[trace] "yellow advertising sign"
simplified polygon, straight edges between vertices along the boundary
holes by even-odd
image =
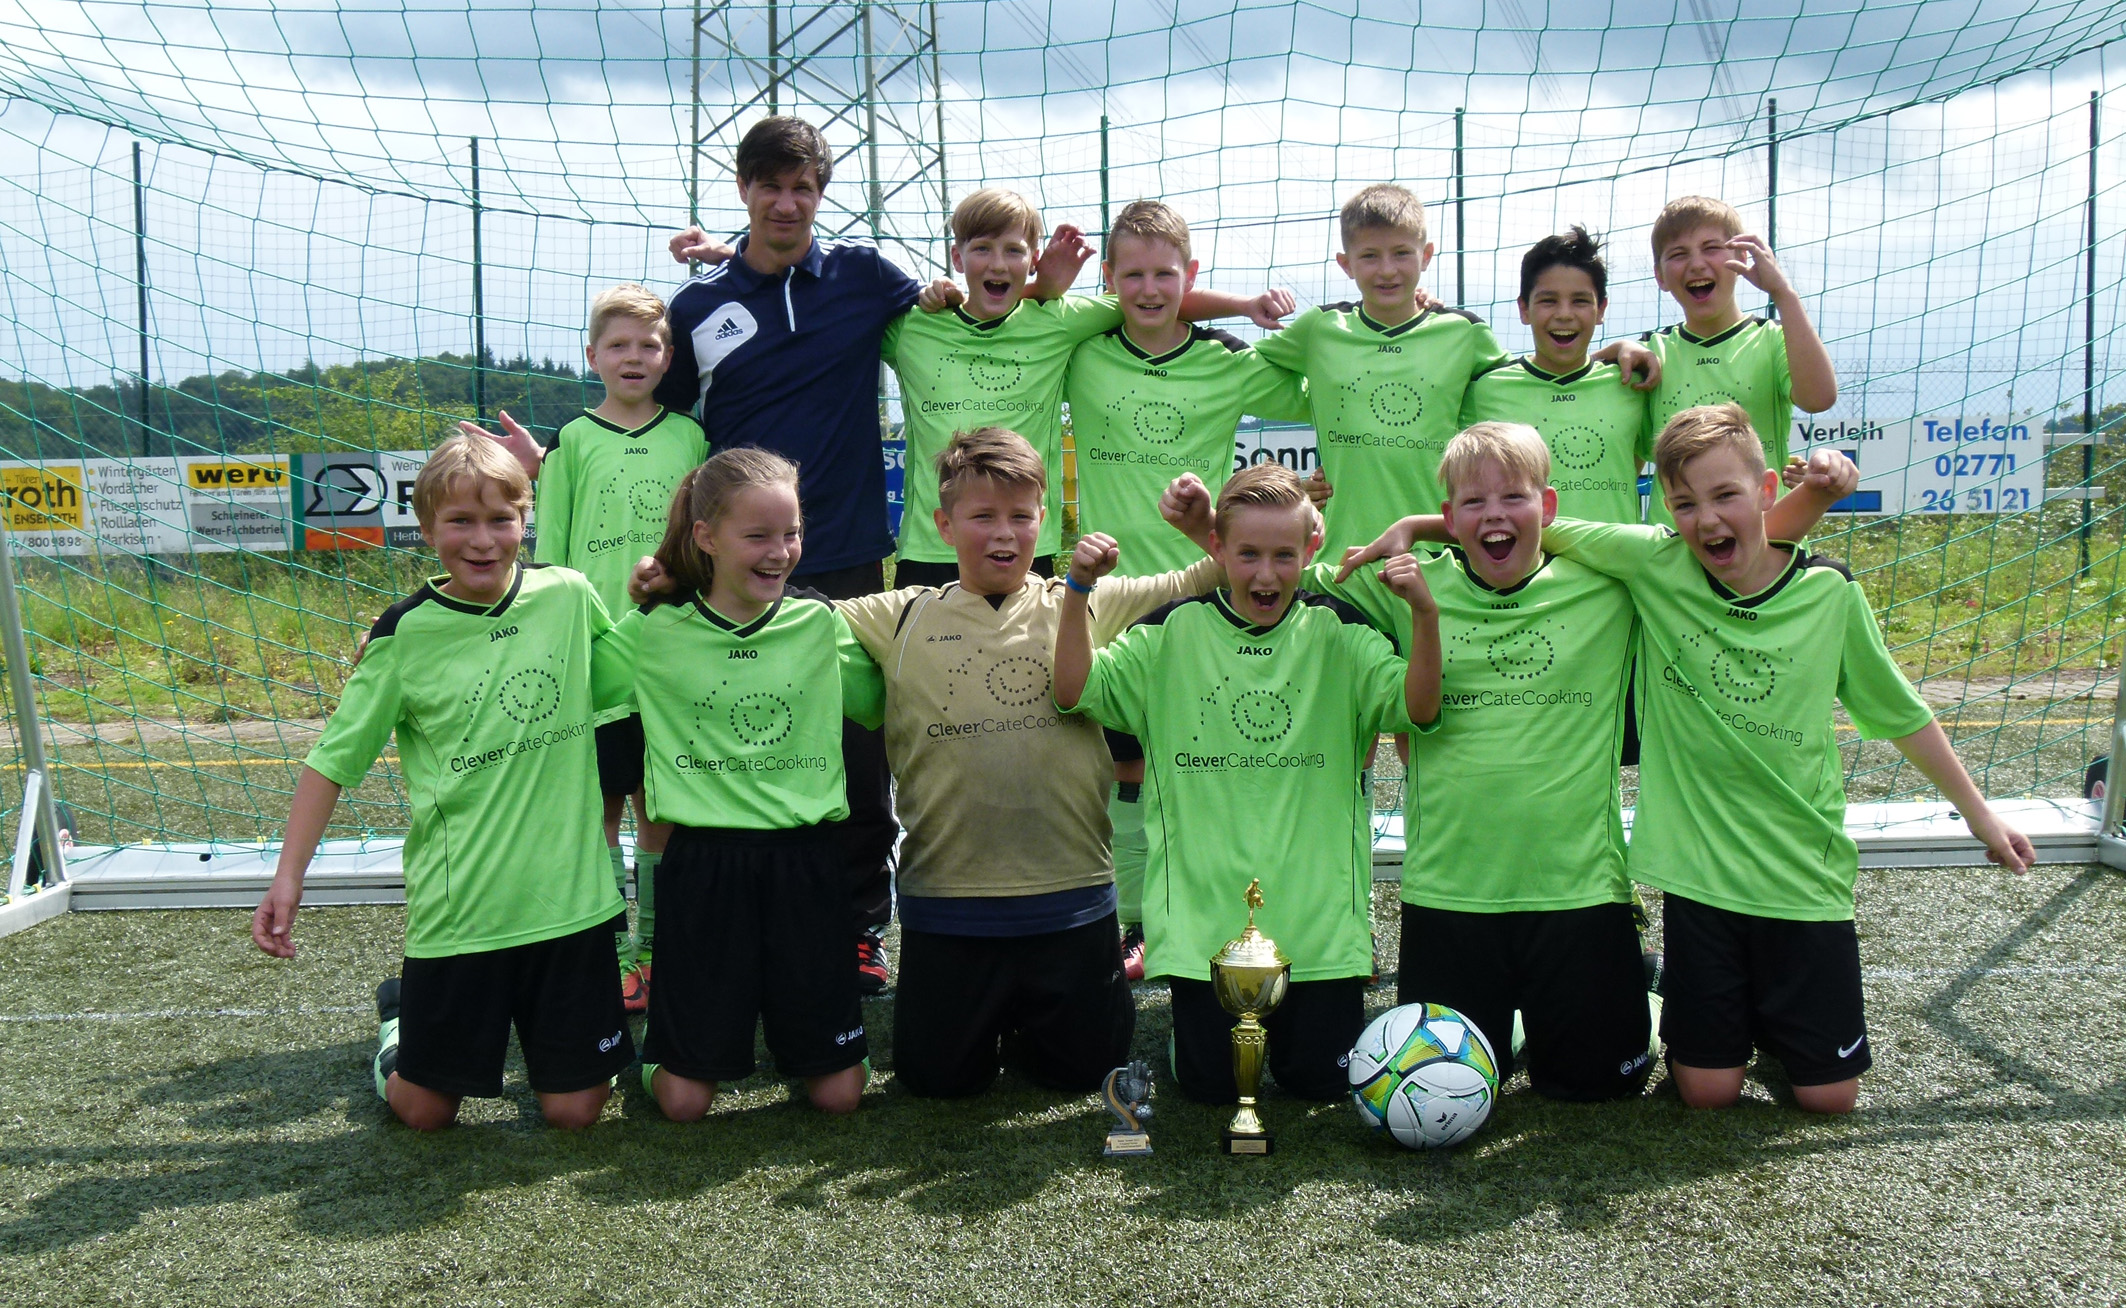
[[[83,531],[85,510],[84,471],[80,464],[59,465],[20,465],[0,468],[0,500],[4,500],[4,529],[19,532],[60,531]]]
[[[187,483],[190,489],[200,491],[282,488],[288,484],[288,460],[284,457],[265,460],[216,462],[201,461],[188,464]]]

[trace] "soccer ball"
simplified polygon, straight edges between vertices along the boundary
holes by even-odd
[[[1366,1028],[1348,1058],[1348,1074],[1353,1103],[1369,1128],[1384,1131],[1405,1147],[1416,1149],[1447,1148],[1469,1137],[1487,1120],[1500,1082],[1491,1043],[1475,1025],[1450,1007],[1421,1003],[1400,1006],[1381,1015]]]

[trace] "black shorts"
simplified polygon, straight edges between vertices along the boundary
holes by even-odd
[[[1648,1048],[1651,1022],[1641,951],[1630,904],[1604,904],[1575,909],[1489,913],[1444,910],[1403,903],[1397,1004],[1428,1002],[1454,1008],[1475,1024],[1491,1044],[1502,1082],[1513,1073],[1515,1062],[1511,1047],[1514,1011],[1523,1013],[1531,1085],[1546,1097],[1584,1102],[1639,1094],[1650,1071]]]
[[[1695,1068],[1737,1068],[1749,1062],[1753,1048],[1780,1060],[1794,1086],[1826,1085],[1856,1077],[1872,1066],[1866,1033],[1857,933],[1853,921],[1798,921],[1755,916],[1714,907],[1672,893],[1665,896],[1663,923],[1667,974],[1661,1030],[1673,1062]]]
[[[850,956],[845,842],[831,823],[799,829],[763,831],[678,827],[654,873],[658,920],[655,984],[651,988],[643,1058],[685,1078],[710,1082],[738,1081],[753,1073],[756,1024],[764,1028],[767,1046],[783,1076],[824,1076],[859,1064],[868,1054],[855,972]]]
[[[630,715],[598,726],[594,732],[600,791],[607,798],[631,796],[643,788],[645,776],[645,737],[639,715]]]
[[[894,573],[894,587],[899,588],[917,585],[939,587],[958,581],[959,571],[957,561],[933,562],[906,560],[896,562]],[[1032,574],[1046,578],[1055,576],[1055,556],[1039,556],[1034,559],[1030,567]]]
[[[1117,920],[1111,912],[1097,921],[1059,931],[1021,937],[974,937],[903,929],[893,1035],[895,1077],[913,1094],[928,1097],[963,1097],[987,1090],[1006,1062],[1040,1085],[1079,1093],[1096,1089],[1108,1071],[1127,1062],[1135,1025],[1134,999],[1123,971]]]
[[[572,1093],[604,1084],[634,1060],[613,953],[613,921],[560,937],[492,951],[403,961],[397,1072],[407,1082],[444,1095],[491,1098],[503,1094],[503,1073],[510,1030],[514,1024],[525,1059],[531,1089],[544,1094]]]
[[[1270,1077],[1287,1094],[1313,1100],[1333,1100],[1349,1095],[1347,1057],[1365,1026],[1364,997],[1369,978],[1355,977],[1291,983],[1282,1004],[1262,1022],[1268,1032],[1266,1058]],[[1231,1032],[1237,1021],[1219,1004],[1210,981],[1169,977],[1173,1019],[1173,1070],[1177,1087],[1186,1098],[1203,1103],[1233,1103],[1238,1095],[1232,1064]]]

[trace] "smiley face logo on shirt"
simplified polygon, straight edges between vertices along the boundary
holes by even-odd
[[[1422,418],[1424,407],[1423,396],[1416,388],[1399,381],[1391,381],[1374,388],[1369,403],[1374,418],[1388,427],[1406,427],[1414,425]]]
[[[1489,640],[1486,653],[1491,666],[1500,676],[1517,681],[1531,680],[1545,674],[1555,663],[1556,651],[1552,642],[1539,631],[1530,629],[1502,634]]]
[[[1023,370],[1016,360],[984,355],[966,355],[969,378],[973,385],[985,391],[998,392],[1008,391],[1019,384]]]
[[[1724,696],[1737,703],[1757,703],[1769,698],[1776,685],[1776,672],[1769,657],[1760,651],[1723,647],[1715,655],[1711,664],[1712,682]]]
[[[1292,706],[1281,695],[1271,691],[1255,689],[1244,692],[1233,701],[1230,713],[1234,728],[1244,738],[1257,744],[1270,744],[1283,738],[1290,730],[1293,720]]]
[[[1179,407],[1165,401],[1153,400],[1139,404],[1133,416],[1133,424],[1138,436],[1146,442],[1161,445],[1170,445],[1178,441],[1185,434],[1186,416]]]
[[[988,669],[985,679],[987,691],[1001,705],[1008,708],[1029,707],[1050,697],[1050,671],[1042,660],[1026,656],[1016,656],[999,661]]]
[[[1606,441],[1600,432],[1586,426],[1573,426],[1550,434],[1549,444],[1552,454],[1559,464],[1576,471],[1591,470],[1600,464],[1606,452]]]
[[[765,692],[755,692],[742,697],[733,704],[729,713],[730,728],[735,736],[749,744],[762,747],[778,744],[790,734],[794,718],[790,705],[781,697]]]
[[[627,492],[629,505],[639,521],[656,523],[661,530],[672,496],[662,483],[655,479],[637,479],[630,485]]]
[[[559,710],[561,687],[558,677],[544,668],[526,668],[512,673],[502,682],[496,693],[496,703],[509,718],[523,725],[534,725],[552,716]]]

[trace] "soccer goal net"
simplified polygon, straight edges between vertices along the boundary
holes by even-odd
[[[1516,353],[1531,344],[1515,308],[1520,253],[1538,237],[1580,223],[1608,237],[1612,337],[1679,321],[1653,279],[1650,223],[1669,197],[1725,197],[1774,247],[1828,345],[1841,382],[1834,409],[1793,416],[1793,445],[1829,444],[1857,458],[1863,486],[1816,538],[1864,583],[1891,644],[1985,790],[1999,797],[2077,797],[2111,730],[2125,470],[2108,435],[2126,412],[2116,341],[2126,218],[2117,5],[2061,0],[2013,6],[1805,0],[1763,14],[1720,0],[1621,6],[1192,0],[1147,4],[1001,2],[399,5],[168,3],[139,8],[0,0],[0,508],[20,585],[30,682],[75,838],[88,845],[266,846],[278,838],[299,761],[333,706],[364,628],[427,573],[407,493],[426,452],[460,420],[509,413],[548,434],[602,394],[582,364],[586,302],[610,282],[678,283],[665,239],[693,219],[719,234],[743,228],[730,166],[737,135],[770,110],[807,116],[838,153],[820,231],[875,240],[918,278],[949,273],[945,214],[968,189],[1006,185],[1095,236],[1129,199],[1163,197],[1190,221],[1206,283],[1227,290],[1289,286],[1303,304],[1352,298],[1334,257],[1338,206],[1362,184],[1393,179],[1422,196],[1438,251],[1427,289],[1485,317]],[[335,837],[389,841],[404,831],[404,798],[389,756],[338,811]],[[1856,801],[1934,797],[1896,752],[1845,731],[1844,769]],[[1313,433],[1246,423],[1233,458],[1313,466]],[[880,392],[889,468],[898,403],[889,373]],[[20,705],[10,700],[8,749],[19,750]]]

